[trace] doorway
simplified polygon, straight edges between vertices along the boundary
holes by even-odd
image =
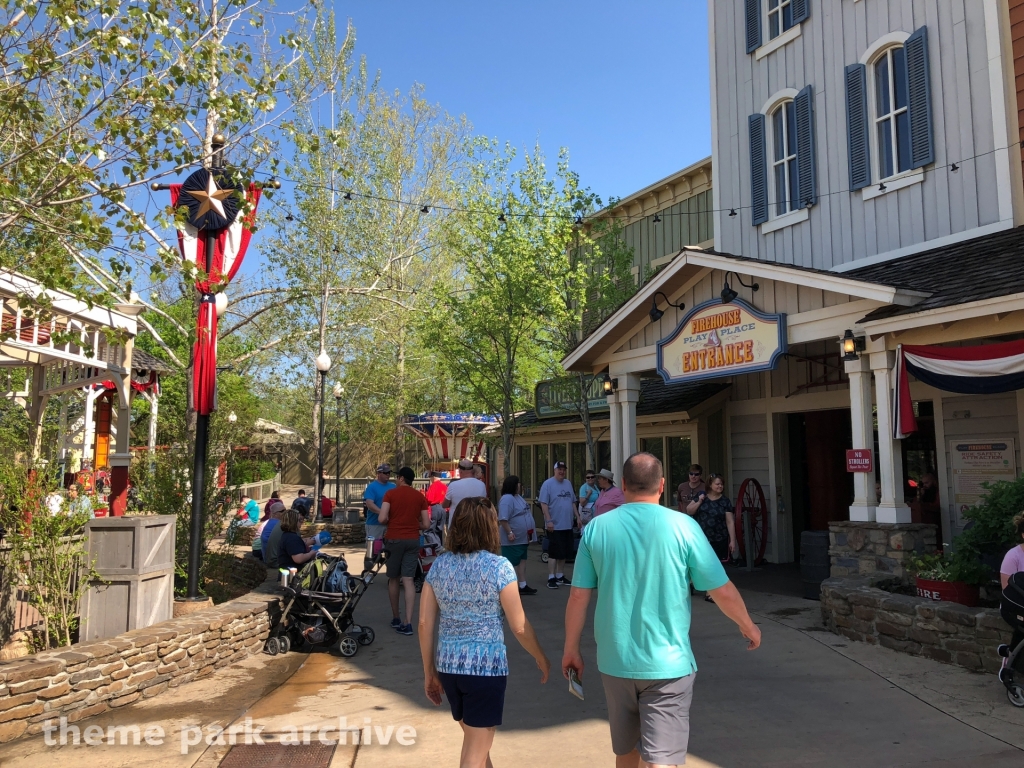
[[[850,504],[853,498],[853,477],[846,471],[845,452],[852,444],[852,425],[848,408],[789,414],[788,421],[794,554],[799,561],[801,533],[806,530],[827,531],[829,522],[848,519]]]

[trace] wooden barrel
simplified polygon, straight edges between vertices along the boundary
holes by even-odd
[[[803,596],[807,599],[820,599],[820,584],[830,576],[829,537],[829,531],[802,531],[801,536],[801,552],[800,556],[801,578],[803,586]]]

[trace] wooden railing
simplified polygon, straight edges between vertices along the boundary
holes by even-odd
[[[262,500],[270,498],[272,492],[280,490],[281,484],[281,476],[279,472],[271,479],[233,486],[228,486],[222,489],[233,501],[239,501],[243,495],[258,500]]]

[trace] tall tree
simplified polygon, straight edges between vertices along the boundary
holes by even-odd
[[[533,385],[552,364],[551,329],[561,321],[559,291],[565,286],[565,254],[574,241],[574,211],[580,195],[576,176],[569,170],[567,153],[562,150],[552,179],[539,146],[519,159],[515,150],[507,146],[500,152],[493,142],[479,141],[474,144],[472,174],[459,202],[459,209],[447,218],[447,248],[457,255],[459,264],[451,279],[440,285],[432,318],[432,343],[477,407],[500,418],[505,473],[511,472],[511,458],[516,432],[515,414],[530,405]]]
[[[277,235],[267,254],[280,253],[274,273],[286,288],[291,313],[288,351],[293,357],[310,359],[324,348],[336,364],[331,375],[345,382],[349,410],[348,437],[378,452],[384,444],[395,461],[403,460],[405,436],[398,423],[406,412],[430,407],[438,402],[436,365],[420,338],[421,317],[428,308],[433,281],[449,273],[450,254],[440,247],[441,218],[435,211],[450,207],[467,159],[463,150],[470,127],[464,119],[453,118],[425,99],[422,87],[413,87],[408,94],[386,92],[367,73],[365,60],[353,62],[351,45],[335,46],[332,15],[324,13],[308,57],[295,69],[295,84],[319,81],[327,96],[297,112],[295,154],[286,172],[295,181],[293,209],[279,218]],[[319,423],[315,396],[312,424]]]

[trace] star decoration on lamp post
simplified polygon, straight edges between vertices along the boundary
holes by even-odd
[[[182,185],[181,190],[184,196],[180,201],[189,208],[189,223],[200,230],[219,230],[231,225],[237,216],[239,207],[237,191],[223,173],[202,168],[190,175]]]

